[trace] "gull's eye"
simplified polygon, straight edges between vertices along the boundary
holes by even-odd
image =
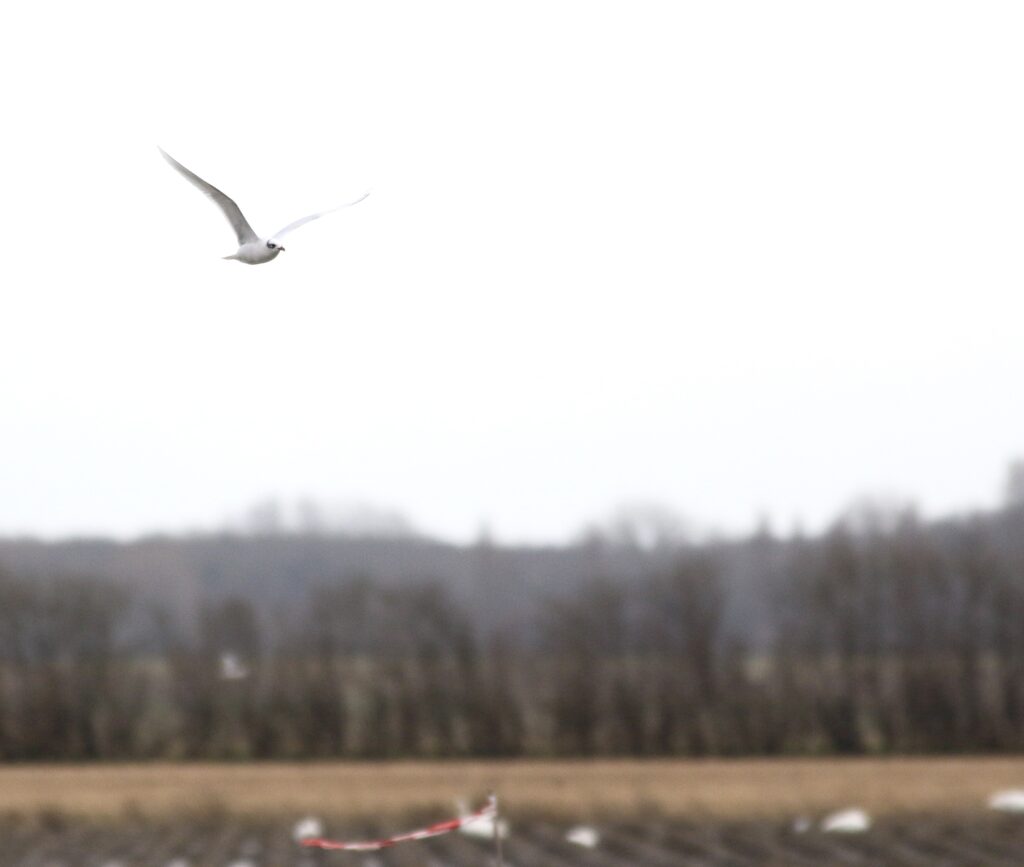
[[[267,242],[267,247],[270,249],[274,249],[276,248],[276,244],[272,243],[274,242]]]

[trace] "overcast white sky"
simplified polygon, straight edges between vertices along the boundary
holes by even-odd
[[[2,79],[0,409],[0,533],[117,533],[214,525],[266,495],[370,502],[402,510],[424,531],[466,540],[486,521],[500,540],[560,540],[624,502],[658,501],[708,527],[745,532],[761,514],[818,528],[860,494],[914,497],[927,515],[995,505],[1007,462],[1024,451],[1024,256],[1024,5],[1007,2],[409,3],[185,2],[19,4],[5,10],[0,45]],[[258,268],[221,260],[236,247],[223,216],[158,157],[157,143],[237,200],[259,233],[374,188],[367,202],[298,230],[278,260]]]

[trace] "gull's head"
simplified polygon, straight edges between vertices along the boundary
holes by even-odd
[[[266,247],[276,255],[277,253],[284,252],[286,249],[273,239],[271,239],[266,241]]]

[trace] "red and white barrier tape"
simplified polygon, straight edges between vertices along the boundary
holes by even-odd
[[[497,797],[492,794],[485,805],[474,813],[458,818],[436,823],[422,829],[378,840],[345,842],[321,838],[309,838],[300,841],[302,846],[330,850],[374,851],[410,841],[426,839],[453,831],[485,818],[497,820]]]

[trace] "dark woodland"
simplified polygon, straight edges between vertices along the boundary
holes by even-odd
[[[996,752],[1024,750],[1024,507],[1011,502],[1002,511],[927,523],[907,511],[866,508],[850,514],[820,536],[780,538],[766,529],[746,540],[688,542],[641,533],[592,534],[570,546],[545,548],[503,547],[485,539],[461,548],[402,533],[377,537],[278,528],[184,538],[154,537],[129,543],[0,541],[0,760],[625,756],[692,756]]]

